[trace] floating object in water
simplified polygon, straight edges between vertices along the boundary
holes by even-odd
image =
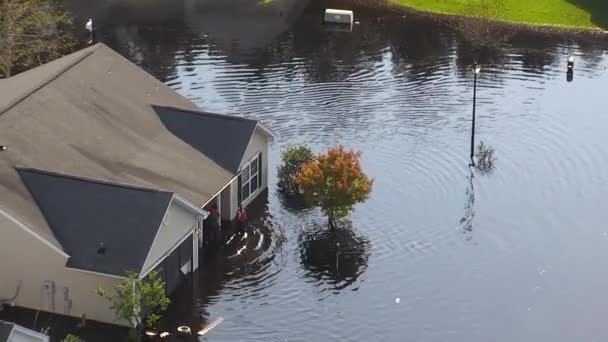
[[[573,56],[569,56],[567,63],[567,82],[572,82],[573,78],[574,59],[574,57]]]
[[[248,247],[245,245],[237,251],[236,255],[239,255]]]
[[[354,24],[356,25],[360,25],[360,22],[359,21],[355,21]]]
[[[352,26],[353,22],[353,11],[349,10],[330,9],[326,9],[324,17],[324,22],[329,23],[344,24]]]
[[[398,298],[395,298],[395,303],[400,303],[400,298],[396,297]]]
[[[145,335],[150,336],[156,336],[157,334],[156,332],[151,330],[147,330],[146,332],[145,330]]]
[[[168,332],[163,332],[158,335],[162,338],[164,338],[170,335],[170,333]]]
[[[177,331],[181,334],[191,335],[191,331],[190,327],[186,326],[181,326],[177,328]]]
[[[207,326],[203,328],[197,332],[197,335],[202,336],[206,334],[217,326],[224,321],[223,317],[219,317]]]

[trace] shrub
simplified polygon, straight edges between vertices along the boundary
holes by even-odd
[[[290,147],[282,152],[282,163],[278,168],[278,186],[281,192],[290,195],[295,195],[300,194],[301,190],[295,179],[295,177],[298,173],[303,165],[308,162],[314,160],[314,156],[310,148],[306,146],[293,146],[295,147]]]

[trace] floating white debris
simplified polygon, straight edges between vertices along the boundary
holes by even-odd
[[[395,298],[395,303],[400,303],[400,298],[396,297],[398,298]]]
[[[324,22],[328,23],[345,24],[352,26],[353,22],[353,11],[349,10],[330,9],[326,9],[324,18]]]
[[[246,245],[244,246],[237,251],[236,255],[240,255],[247,247]]]
[[[220,317],[211,323],[206,327],[202,329],[196,333],[200,336],[202,336],[204,335],[217,326],[224,321],[223,317]]]
[[[264,234],[260,233],[260,237],[257,246],[256,244],[255,250],[259,250],[261,248],[264,241]]]
[[[190,327],[186,326],[181,326],[177,328],[177,331],[182,334],[186,334],[190,335],[191,334],[191,330]]]

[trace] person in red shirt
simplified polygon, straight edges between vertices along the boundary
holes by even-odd
[[[248,219],[246,211],[241,204],[238,209],[237,212],[236,217],[239,231],[244,233],[247,223]]]
[[[210,215],[214,217],[219,221],[220,215],[217,206],[218,205],[214,203],[210,209],[209,211]]]

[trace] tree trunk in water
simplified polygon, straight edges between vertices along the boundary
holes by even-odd
[[[335,219],[334,219],[332,214],[331,214],[329,215],[328,216],[328,221],[329,227],[333,230],[335,230],[336,223],[335,225]]]

